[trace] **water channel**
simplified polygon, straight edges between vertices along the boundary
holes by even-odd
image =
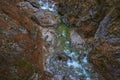
[[[93,69],[92,70],[92,65],[90,64],[88,60],[88,56],[89,50],[85,43],[81,45],[83,46],[81,47],[76,48],[76,47],[72,45],[71,38],[71,32],[75,33],[74,32],[74,29],[72,29],[67,26],[61,22],[59,26],[55,31],[56,32],[55,41],[55,46],[54,51],[55,49],[54,53],[50,54],[52,55],[48,57],[46,61],[47,61],[46,66],[47,71],[52,74],[57,75],[51,80],[100,80],[97,77],[97,75]],[[47,0],[46,1],[40,0],[39,1],[40,5],[41,3],[41,8],[43,9],[52,11],[53,13],[58,11],[55,10],[57,10],[55,6],[55,2],[51,3]]]

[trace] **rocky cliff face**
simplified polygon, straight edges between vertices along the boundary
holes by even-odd
[[[0,3],[0,80],[80,80],[78,79],[85,80],[89,79],[92,80],[120,80],[120,17],[119,13],[120,11],[119,0],[86,0],[52,0],[54,1],[48,0],[43,0],[42,4],[39,0],[25,0],[1,0]],[[56,9],[58,10],[58,14],[52,12],[51,8],[48,10],[43,10],[40,6],[44,7],[43,2],[47,2],[51,4],[55,3]],[[86,51],[82,53],[82,49],[87,43],[88,52],[89,64],[86,60],[87,57],[84,57]],[[81,58],[82,69],[77,69],[72,67],[80,67],[79,61]],[[70,51],[75,50],[76,47],[78,52],[71,53]],[[87,71],[92,73],[90,78]],[[84,72],[84,74],[80,73],[76,73],[76,71]],[[64,47],[68,50],[63,51]],[[68,68],[68,65],[73,66]],[[73,59],[73,63],[71,63]],[[97,72],[98,74],[94,73]],[[61,18],[61,23],[60,21]]]
[[[0,80],[37,80],[41,78],[41,74],[44,74],[43,69],[43,63],[45,52],[43,49],[42,45],[44,41],[43,41],[37,24],[31,20],[32,19],[28,16],[28,12],[24,10],[17,7],[17,2],[18,4],[19,0],[13,1],[15,0],[1,0],[0,3]],[[41,80],[47,80],[45,78]],[[27,10],[30,11],[32,10]]]
[[[63,18],[62,21],[66,24],[71,27],[78,27],[76,28],[79,34],[89,43],[90,40],[91,47],[93,47],[89,55],[90,55],[89,58],[90,60],[94,65],[96,69],[100,75],[103,79],[108,80],[119,80],[120,76],[120,60],[119,62],[120,56],[120,21],[119,23],[120,16],[119,14],[120,8],[118,4],[120,3],[119,0],[112,0],[114,1],[107,0],[101,1],[103,0],[89,0],[85,1],[81,0],[63,0],[65,1],[57,0],[53,0],[57,2],[58,2],[58,10],[60,14],[61,14]]]
[[[39,0],[15,0],[17,1],[11,0],[1,0],[0,3],[0,80],[44,80],[49,80],[49,77],[53,76],[51,75],[47,72],[44,69],[46,56],[52,53],[53,47],[50,46],[54,44],[54,34],[55,36],[54,30],[59,24],[59,22],[58,15],[55,14],[50,11],[40,9],[40,5],[38,1]]]

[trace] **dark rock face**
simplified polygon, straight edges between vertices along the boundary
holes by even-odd
[[[119,80],[120,76],[120,68],[119,70],[120,64],[120,60],[119,62],[120,56],[119,57],[120,52],[119,54],[120,47],[118,46],[114,46],[107,43],[104,43],[102,44],[94,49],[94,50],[91,51],[90,56],[90,60],[94,65],[99,74],[99,76],[103,77],[105,80],[109,80],[107,79],[112,80]]]
[[[113,8],[110,11],[100,23],[99,27],[95,35],[95,40],[96,38],[97,43],[95,43],[95,48],[91,51],[90,56],[90,61],[94,64],[100,75],[107,80],[109,79],[110,80],[119,80],[120,78],[120,63],[119,59],[120,61],[120,55],[119,57],[120,53],[119,54],[120,46],[120,28],[119,30],[120,26],[120,18],[118,16],[120,15],[115,15],[114,17],[115,11],[117,9]]]
[[[78,27],[79,31],[77,32],[81,32],[84,37],[87,38],[94,37],[96,31],[99,25],[99,24],[101,21],[106,15],[113,6],[118,4],[120,2],[115,0],[116,1],[104,0],[106,1],[95,0],[91,0],[93,1],[89,0],[87,1],[79,0],[73,1],[75,0],[68,0],[70,1],[66,0],[63,1],[59,0],[52,0],[54,1],[59,5],[57,5],[58,7],[58,13],[62,15],[62,21],[67,25],[70,27]],[[115,16],[119,11],[114,14]],[[90,36],[87,36],[88,35]]]
[[[78,24],[82,21],[86,21],[84,20],[90,19],[90,13],[89,15],[90,11],[89,13],[91,6],[92,6],[96,3],[93,1],[88,1],[76,0],[78,1],[70,0],[69,1],[67,0],[62,1],[58,0],[53,0],[57,2],[58,2],[58,11],[63,17],[63,19],[66,19],[62,21],[64,22],[70,26],[74,26],[72,27],[76,26],[80,26],[80,24]],[[71,19],[73,20],[70,20]]]
[[[120,9],[119,5],[120,1],[116,0],[113,1],[109,0],[101,1],[103,0],[94,0],[90,1],[76,0],[78,1],[72,0],[63,0],[65,1],[57,0],[53,0],[56,1],[58,4],[58,11],[62,16],[62,21],[67,25],[70,27],[76,27],[77,31],[83,38],[87,39],[87,41],[92,38],[94,38],[90,41],[92,41],[92,46],[94,46],[89,55],[89,60],[90,58],[91,63],[93,63],[102,80],[119,80],[120,78],[120,52],[119,54],[120,50],[120,17],[119,13]]]
[[[78,33],[81,32],[79,33],[83,35],[83,37],[88,38],[93,37],[98,27],[98,26],[99,21],[103,18],[104,14],[103,16],[103,12],[106,12],[107,10],[105,11],[100,8],[101,6],[101,5],[103,2],[101,4],[97,5],[98,4],[96,0],[94,1],[88,1],[90,0],[86,1],[78,0],[77,1],[71,0],[67,1],[69,0],[59,1],[61,0],[53,0],[56,1],[58,4],[58,11],[62,16],[62,21],[67,25],[70,27],[78,27],[79,31],[78,29]],[[101,12],[101,14],[98,13]]]

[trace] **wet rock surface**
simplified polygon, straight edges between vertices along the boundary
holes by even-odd
[[[119,42],[120,36],[119,38],[120,33],[118,32],[119,31],[119,23],[119,18],[115,16],[114,17],[110,17],[114,14],[114,10],[112,8],[111,10],[107,16],[102,20],[96,34],[95,38],[97,41],[96,46],[98,47],[95,47],[95,49],[91,51],[90,56],[90,60],[95,64],[98,69],[100,74],[104,76],[101,77],[104,77],[106,79],[115,80],[119,80],[119,77],[120,71],[118,67],[120,67],[120,63],[119,60],[120,56],[119,55],[119,51],[120,47]],[[113,54],[117,52],[118,53],[117,55]],[[106,73],[109,76],[107,77],[106,78]],[[117,32],[116,30],[117,30],[118,30]],[[117,27],[114,27],[115,26]]]
[[[97,80],[97,78],[98,78],[96,73],[95,72],[93,68],[92,70],[92,65],[87,62],[87,56],[88,52],[86,51],[85,46],[83,48],[83,45],[85,45],[84,40],[73,30],[69,30],[69,28],[63,24],[61,24],[57,29],[57,34],[54,36],[56,36],[55,41],[55,43],[58,43],[53,46],[55,46],[54,48],[54,52],[47,57],[45,65],[45,70],[54,76],[50,79],[53,80],[58,80],[56,79],[62,80],[66,79],[71,80],[77,80],[81,79],[86,80],[92,79]]]

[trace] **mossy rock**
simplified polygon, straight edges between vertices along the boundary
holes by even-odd
[[[68,41],[70,41],[70,34],[69,30],[70,32],[69,26],[68,28],[65,24],[61,23],[60,25],[56,30],[57,35],[61,36],[60,37],[56,37],[56,41],[61,43],[59,46],[59,50],[70,49],[70,47],[68,46],[66,46],[65,42]]]

